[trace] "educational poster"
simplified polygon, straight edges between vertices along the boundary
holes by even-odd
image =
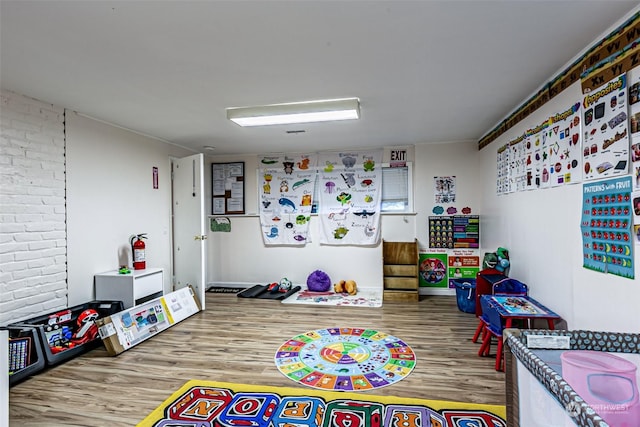
[[[629,176],[602,181],[583,183],[583,204],[581,228],[583,237],[583,266],[589,269],[633,279],[634,275],[633,229],[632,224],[634,213],[632,207],[632,180]]]
[[[419,287],[425,287],[448,288],[449,286],[447,272],[447,253],[421,253],[419,256]]]
[[[452,279],[472,279],[475,281],[477,274],[480,269],[480,257],[472,250],[453,250],[448,257],[448,265],[449,287],[454,288],[455,286]]]
[[[591,180],[626,175],[629,169],[629,145],[627,91],[626,73],[585,95],[582,103],[584,119],[583,166],[585,180]]]
[[[527,136],[525,144],[525,169],[526,173],[525,186],[525,190],[534,190],[540,188],[541,184],[543,156],[543,148],[542,141],[545,135],[543,129],[547,122],[533,129],[527,131]]]
[[[509,169],[509,156],[510,152],[508,148],[508,145],[504,145],[497,150],[497,166],[496,189],[496,194],[500,195],[508,193]]]
[[[637,192],[632,193],[632,204],[634,217],[633,222],[633,234],[635,237],[635,242],[636,246],[640,246],[640,191],[635,191]]]
[[[277,154],[259,157],[259,167],[260,223],[263,240],[265,245],[304,245],[310,240],[309,229],[309,222],[311,217],[312,199],[315,184],[317,154]]]
[[[542,154],[544,164],[542,173],[543,179],[548,178],[547,183],[552,187],[578,183],[582,181],[582,157],[580,103],[577,102],[565,110],[555,114],[550,117],[544,132],[544,144],[545,149]]]
[[[640,190],[640,68],[635,68],[628,73],[629,83],[629,114],[630,118],[629,122],[631,145],[630,149],[631,155],[633,181],[635,190]]]
[[[455,203],[456,199],[456,176],[446,176],[444,177],[434,177],[434,186],[435,204],[451,203]]]
[[[525,134],[510,142],[510,150],[511,152],[509,160],[510,164],[509,179],[509,183],[510,191],[515,192],[523,191],[525,189],[526,179],[526,135]]]
[[[372,150],[374,151],[321,153],[319,157],[319,187],[320,211],[318,215],[320,222],[320,243],[336,245],[373,245],[379,242],[380,236],[380,214],[382,175],[381,167],[383,154],[383,150]]]
[[[455,215],[453,218],[453,248],[469,248],[478,249],[480,242],[480,221],[478,215]]]
[[[429,216],[429,248],[453,248],[453,231],[454,222],[452,217],[448,216]]]

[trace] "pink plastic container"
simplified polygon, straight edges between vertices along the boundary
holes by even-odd
[[[562,376],[577,393],[612,427],[640,427],[640,402],[636,376],[637,367],[634,363],[615,355],[604,352],[581,350],[572,350],[561,353],[562,371]]]

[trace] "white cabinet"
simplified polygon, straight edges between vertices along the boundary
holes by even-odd
[[[113,301],[122,301],[125,309],[135,306],[149,300],[163,295],[163,269],[159,268],[148,268],[143,270],[133,270],[128,274],[120,274],[118,270],[97,274],[95,276],[95,286],[96,300]]]

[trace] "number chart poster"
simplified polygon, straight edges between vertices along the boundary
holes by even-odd
[[[630,176],[602,181],[583,183],[583,204],[581,228],[583,237],[583,266],[588,269],[634,279],[634,251],[632,221],[633,221],[632,198],[632,180]]]
[[[592,92],[584,96],[583,101],[584,121],[583,164],[585,180],[603,179],[627,174],[629,167],[629,145],[627,92],[627,75],[623,74]]]

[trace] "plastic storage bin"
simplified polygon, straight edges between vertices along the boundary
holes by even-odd
[[[30,376],[35,374],[45,368],[45,360],[37,333],[32,327],[17,327],[9,326],[1,328],[8,331],[10,344],[9,349],[9,385],[11,386]]]
[[[458,309],[463,312],[468,313],[476,313],[476,279],[451,279],[456,289],[456,298]]]
[[[572,350],[561,353],[562,376],[577,393],[612,427],[637,427],[640,420],[640,402],[636,377],[637,368],[635,364],[621,357],[608,353],[585,350]]]
[[[97,326],[93,324],[96,318],[101,318],[123,311],[122,301],[93,301],[12,324],[8,327],[21,328],[32,328],[38,342],[47,365],[56,365],[99,346],[102,342],[97,332]]]

